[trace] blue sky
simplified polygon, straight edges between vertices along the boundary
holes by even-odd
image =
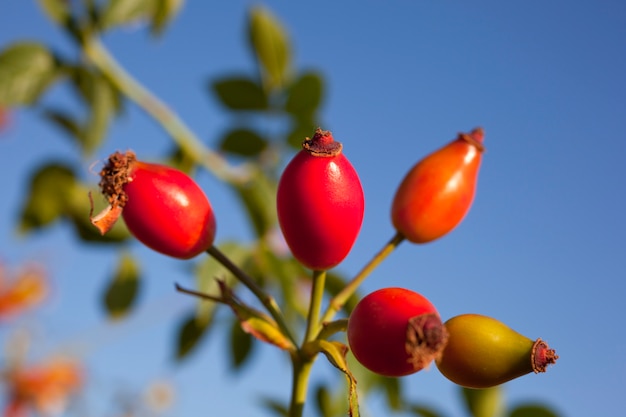
[[[626,279],[626,190],[624,124],[626,117],[626,4],[620,1],[482,2],[355,2],[343,1],[291,2],[274,0],[259,2],[278,16],[292,36],[296,68],[321,70],[328,82],[322,117],[361,176],[366,196],[366,212],[362,232],[351,254],[338,269],[350,275],[393,235],[388,212],[397,183],[416,161],[462,132],[481,125],[486,131],[485,153],[475,202],[463,225],[442,240],[421,247],[405,243],[364,283],[364,292],[387,286],[407,286],[431,298],[444,318],[471,311],[494,316],[527,336],[545,338],[562,358],[546,374],[525,376],[504,386],[508,401],[544,400],[564,416],[621,415],[626,371],[624,326]],[[258,349],[258,361],[239,377],[229,374],[223,351],[227,342],[222,336],[209,339],[192,359],[176,369],[168,359],[175,322],[171,318],[191,307],[193,302],[172,292],[172,281],[186,279],[180,264],[137,246],[132,250],[143,259],[147,279],[140,310],[125,324],[106,325],[98,301],[115,254],[105,251],[81,248],[69,230],[60,225],[27,239],[16,239],[13,223],[28,173],[35,165],[52,157],[76,160],[76,151],[67,139],[41,123],[33,112],[19,111],[10,130],[0,140],[1,187],[5,196],[0,204],[0,260],[13,265],[37,257],[51,269],[57,290],[53,302],[29,322],[41,340],[39,350],[53,350],[71,341],[80,341],[93,378],[86,402],[103,403],[96,393],[122,386],[139,389],[154,377],[173,377],[179,389],[175,415],[189,416],[210,410],[217,415],[258,415],[256,401],[262,393],[286,399],[289,387],[288,361],[268,347]],[[252,3],[235,0],[228,2],[189,1],[162,40],[152,40],[142,28],[119,30],[106,36],[105,43],[127,69],[172,106],[207,143],[212,145],[232,120],[206,92],[207,79],[233,71],[252,73],[254,66],[245,42],[245,16]],[[48,42],[68,56],[75,54],[68,41],[43,16],[33,1],[6,0],[0,8],[0,48],[23,37]],[[167,149],[169,138],[136,108],[130,106],[97,156],[101,159],[116,149],[134,148],[140,155],[155,156]],[[408,396],[433,404],[452,415],[462,415],[455,388],[433,369],[408,377]],[[216,180],[205,175],[201,179],[218,215],[218,240],[247,237],[243,214],[236,212],[235,201]],[[68,102],[67,91],[55,88],[45,100]],[[314,377],[325,377],[329,371],[320,360]],[[378,399],[368,406],[376,416]],[[86,173],[91,161],[82,161]],[[254,390],[248,397],[240,390]]]

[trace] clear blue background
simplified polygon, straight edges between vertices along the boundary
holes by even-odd
[[[625,377],[626,220],[625,124],[626,113],[626,4],[622,1],[492,1],[398,2],[346,1],[286,2],[262,1],[283,22],[292,37],[296,67],[322,70],[328,83],[322,116],[359,172],[368,199],[361,237],[340,270],[351,275],[394,234],[389,221],[390,200],[402,176],[418,159],[455,137],[457,132],[484,126],[486,150],[476,200],[465,222],[446,238],[423,247],[404,243],[363,285],[366,291],[386,286],[407,286],[431,298],[444,318],[471,311],[494,316],[532,338],[541,337],[556,348],[561,360],[545,374],[525,376],[504,386],[509,404],[542,399],[565,416],[623,416]],[[182,416],[205,414],[231,416],[259,415],[258,400],[264,394],[287,400],[290,385],[287,359],[264,345],[241,378],[230,373],[224,350],[228,341],[216,332],[190,360],[177,367],[171,360],[171,341],[179,315],[193,307],[194,301],[173,291],[173,281],[189,282],[183,263],[155,254],[137,245],[132,250],[142,257],[146,279],[139,310],[125,323],[107,324],[98,300],[113,266],[115,252],[83,247],[64,224],[27,238],[16,239],[14,223],[31,168],[50,158],[77,160],[72,142],[40,121],[33,112],[19,111],[0,141],[0,188],[0,259],[12,266],[36,258],[49,267],[55,283],[54,299],[26,322],[35,337],[34,355],[69,348],[87,359],[90,378],[84,405],[95,410],[91,415],[103,415],[116,390],[139,391],[154,378],[171,377],[177,386],[176,408],[168,414]],[[154,42],[143,28],[119,30],[106,36],[105,42],[126,68],[169,104],[211,145],[232,121],[207,92],[207,79],[234,71],[251,73],[254,69],[244,33],[246,13],[252,2],[188,2],[164,37]],[[75,51],[32,1],[4,0],[0,6],[0,47],[24,38],[48,42],[64,55],[75,56]],[[147,158],[163,154],[170,142],[158,126],[131,104],[97,157],[104,158],[113,150],[131,148]],[[436,406],[450,415],[462,415],[457,389],[434,369],[407,378],[407,396]],[[247,226],[232,195],[210,176],[199,178],[212,201],[219,221],[218,239],[248,238]],[[76,106],[65,88],[55,88],[43,101]],[[362,411],[382,416],[381,398],[373,398]],[[331,368],[319,360],[313,377],[330,379]],[[2,328],[0,345],[8,339],[11,331]],[[88,177],[89,161],[81,161]]]

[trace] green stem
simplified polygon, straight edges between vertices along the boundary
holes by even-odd
[[[291,400],[288,417],[302,417],[304,406],[306,401],[310,372],[313,364],[313,360],[304,360],[296,354],[292,358],[293,375]]]
[[[313,270],[311,295],[308,315],[307,320],[307,326],[305,334],[304,343],[313,340],[319,331],[320,323],[319,319],[324,292],[326,276],[326,271],[316,271]]]
[[[118,63],[101,42],[95,37],[90,37],[85,40],[82,45],[85,56],[124,94],[158,122],[187,155],[188,155],[219,178],[229,183],[236,184],[245,182],[250,175],[245,167],[234,167],[218,154],[206,147],[192,131],[166,104],[161,101],[129,74]]]
[[[334,316],[343,306],[346,302],[356,291],[360,285],[371,272],[406,238],[398,231],[390,240],[361,270],[342,290],[331,299],[328,307],[322,317],[321,321],[322,323],[329,322]]]
[[[244,285],[250,290],[265,307],[276,322],[283,334],[290,339],[294,346],[298,346],[296,340],[286,324],[284,317],[278,305],[273,297],[265,292],[254,280],[236,265],[223,253],[215,246],[212,246],[205,251],[213,257],[228,270]]]

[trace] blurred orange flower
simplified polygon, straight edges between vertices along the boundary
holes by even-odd
[[[5,268],[0,265],[0,320],[7,319],[12,317],[42,302],[49,292],[49,287],[46,275],[41,268],[31,267],[25,269],[16,278],[10,278]]]
[[[68,359],[55,358],[43,363],[27,367],[20,367],[12,370],[5,376],[9,389],[10,397],[3,417],[21,417],[29,415],[29,410],[33,410],[44,416],[56,416],[62,414],[66,408],[70,396],[76,393],[83,384],[83,370],[79,363]]]

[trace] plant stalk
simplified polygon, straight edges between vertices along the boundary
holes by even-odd
[[[276,322],[283,334],[290,339],[294,346],[298,346],[296,340],[286,324],[284,317],[278,305],[273,297],[265,292],[254,280],[236,265],[223,253],[214,245],[205,251],[214,258],[227,269],[244,285],[249,289],[264,306]]]
[[[304,360],[296,353],[292,358],[293,375],[291,399],[288,417],[302,417],[304,406],[306,402],[310,372],[314,361],[311,359]]]
[[[310,300],[309,310],[307,318],[307,325],[304,339],[304,343],[313,340],[319,332],[320,324],[319,320],[324,293],[325,282],[326,278],[326,270],[318,271],[317,270],[313,271],[311,295]]]
[[[89,37],[81,44],[84,54],[92,64],[96,66],[118,89],[159,123],[185,153],[220,179],[232,184],[239,184],[248,180],[250,175],[245,165],[241,167],[233,167],[221,156],[204,145],[186,124],[164,103],[128,73],[112,56],[97,37]]]

